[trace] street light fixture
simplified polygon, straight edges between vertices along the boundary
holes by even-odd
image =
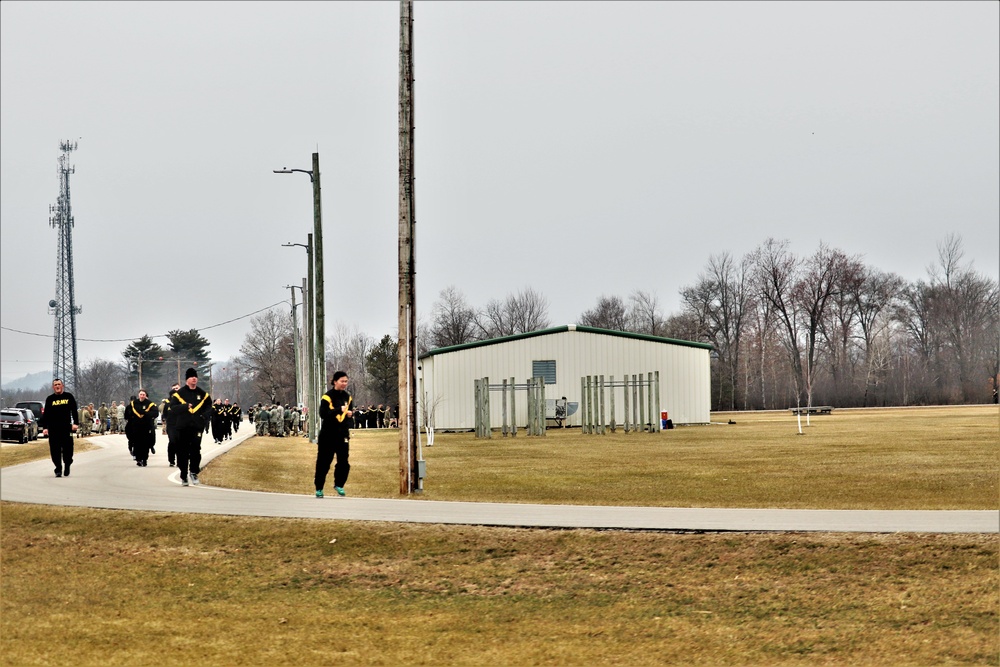
[[[319,163],[319,152],[312,154],[312,170],[281,168],[273,173],[306,173],[310,178],[313,192],[314,236],[312,257],[313,267],[309,274],[310,281],[310,300],[314,305],[314,344],[312,350],[314,358],[310,364],[310,388],[315,398],[321,396],[325,385],[326,364],[325,359],[325,330],[324,281],[322,235],[321,188]],[[314,442],[319,431],[318,406],[311,400],[308,407],[311,429],[310,434]]]

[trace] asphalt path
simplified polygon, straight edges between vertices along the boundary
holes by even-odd
[[[922,533],[1000,533],[1000,511],[846,510],[745,509],[636,507],[453,502],[414,499],[378,499],[331,495],[319,500],[313,496],[246,491],[206,486],[181,487],[177,468],[167,467],[165,435],[157,435],[158,452],[150,457],[148,467],[137,467],[128,454],[125,435],[108,435],[88,438],[99,449],[77,453],[69,478],[56,478],[50,459],[0,468],[0,500],[35,504],[183,513],[420,523],[552,528],[582,528],[675,531],[799,532]],[[207,435],[202,441],[203,465],[253,435],[246,421],[238,434],[222,445],[215,445]]]

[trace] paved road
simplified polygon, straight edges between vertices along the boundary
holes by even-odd
[[[52,462],[45,460],[0,469],[0,500],[65,506],[232,515],[524,527],[591,528],[681,531],[795,531],[947,533],[1000,533],[1000,511],[897,511],[662,508],[483,503],[328,497],[320,500],[311,496],[243,491],[204,486],[180,487],[177,471],[166,464],[166,437],[158,436],[160,447],[146,468],[137,468],[128,453],[124,435],[92,437],[89,441],[101,448],[77,454],[70,478],[54,478]],[[224,445],[203,444],[204,464],[252,435],[245,422],[240,434]]]

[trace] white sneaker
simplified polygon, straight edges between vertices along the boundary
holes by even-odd
[[[191,484],[194,485],[199,485],[200,483],[199,479],[197,474],[192,473],[190,476]]]

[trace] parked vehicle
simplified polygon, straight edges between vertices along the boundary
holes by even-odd
[[[37,424],[30,410],[15,408],[0,409],[0,439],[13,440],[20,443],[26,443],[38,437]]]
[[[23,408],[31,410],[34,416],[36,423],[40,420],[44,410],[44,403],[41,401],[22,401],[15,404],[15,408]],[[42,437],[42,429],[39,425],[37,429],[37,434],[34,438]]]
[[[27,408],[14,408],[19,410],[23,413],[30,424],[31,436],[31,440],[37,440],[42,433],[42,429],[39,424],[38,414]]]
[[[22,401],[17,403],[16,403],[14,407],[19,408],[25,408],[31,410],[37,420],[42,417],[44,409],[44,403],[41,401]]]

